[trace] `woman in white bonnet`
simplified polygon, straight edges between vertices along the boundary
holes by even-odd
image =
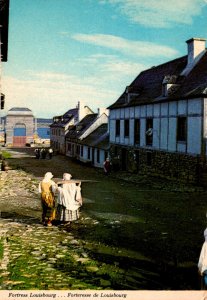
[[[80,203],[76,200],[77,198],[77,194],[80,194],[81,187],[80,189],[81,182],[77,187],[76,183],[70,182],[72,183],[66,183],[62,184],[62,187],[58,187],[59,194],[58,196],[58,200],[57,215],[56,217],[58,221],[65,224],[69,224],[71,221],[75,221],[79,219],[79,211]],[[63,181],[66,180],[71,180],[72,175],[67,173],[63,173]]]
[[[205,240],[202,247],[199,259],[198,266],[199,272],[202,277],[203,275],[203,279],[204,289],[207,289],[207,227],[204,232],[204,236]]]
[[[55,218],[55,199],[54,194],[57,188],[57,187],[56,183],[52,180],[53,175],[51,172],[47,172],[44,176],[43,180],[39,183],[39,193],[41,193],[42,213],[42,221],[44,225],[48,226],[52,226],[52,222]]]

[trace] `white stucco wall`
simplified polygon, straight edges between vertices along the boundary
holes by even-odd
[[[101,149],[99,149],[100,153],[99,151],[100,155],[99,157],[100,159],[98,163],[97,160],[97,153],[98,149],[96,148],[94,148],[94,164],[92,164],[96,167],[103,168],[103,164],[105,160],[105,150]],[[88,146],[84,146],[83,144],[83,156],[80,155],[79,160],[86,163],[87,162],[92,162],[92,147],[90,147],[90,159],[88,159]]]
[[[201,134],[202,130],[201,129],[202,124],[201,119],[200,117],[189,117],[187,127],[189,128],[188,132],[189,131],[187,143],[187,151],[188,153],[199,154],[201,151],[201,139],[202,141]]]
[[[169,149],[168,148],[168,118],[161,118],[161,124],[160,141],[160,149],[165,150]],[[153,136],[153,138],[156,133],[154,131]]]
[[[153,144],[152,148],[169,151],[175,151],[193,154],[201,154],[203,128],[202,127],[203,99],[199,98],[197,99],[192,99],[145,105],[123,109],[115,109],[112,114],[110,113],[110,142],[123,145],[134,146],[134,118],[140,118],[140,147],[146,147],[146,117],[153,117]],[[177,116],[187,116],[187,142],[177,142]],[[124,138],[124,119],[127,119],[130,118],[130,129],[129,138]],[[207,140],[207,102],[205,102],[205,115],[204,136]],[[120,120],[120,137],[115,137],[116,118]],[[128,113],[130,113],[130,117],[128,117]]]
[[[146,119],[142,118],[144,119],[140,119],[140,144],[141,148],[143,146],[145,146],[146,142],[146,133],[145,135],[146,131]]]
[[[168,129],[169,127],[168,140],[168,151],[176,151],[176,138],[177,132],[176,134],[177,126],[177,118],[175,117],[170,117],[169,120],[169,125]]]
[[[159,149],[160,147],[160,125],[161,121],[160,118],[154,118],[153,123],[153,128],[154,132],[153,137],[153,147]]]
[[[110,138],[109,136],[110,141],[115,143],[116,140],[115,135],[115,130],[116,124],[114,119],[111,119],[109,122],[109,130]]]

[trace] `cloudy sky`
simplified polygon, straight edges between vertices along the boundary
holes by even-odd
[[[8,109],[15,107],[27,107],[31,109],[36,117],[50,117],[61,114],[76,106],[79,100],[96,112],[98,107],[106,107],[114,103],[124,90],[141,71],[148,68],[187,54],[187,46],[185,41],[193,37],[207,38],[207,0],[79,0],[10,0],[9,49],[8,62],[2,64],[2,90],[6,97],[5,111],[1,111],[1,115],[6,114]]]

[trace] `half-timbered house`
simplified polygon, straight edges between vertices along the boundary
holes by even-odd
[[[109,120],[110,142],[110,149],[112,162],[122,170],[154,175],[194,182],[200,181],[205,171],[205,167],[207,151],[206,147],[207,127],[207,52],[205,46],[205,39],[197,38],[193,38],[187,41],[188,51],[187,55],[151,68],[140,73],[135,79],[125,90],[116,102],[109,107],[110,111]]]

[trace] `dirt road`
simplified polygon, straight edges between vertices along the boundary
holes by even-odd
[[[202,231],[206,220],[200,217],[205,209],[205,201],[206,195],[205,191],[192,189],[190,193],[177,186],[159,181],[150,182],[146,179],[139,179],[136,184],[116,178],[117,174],[108,177],[103,175],[102,171],[75,162],[63,156],[54,156],[52,160],[36,160],[32,149],[27,149],[21,150],[11,150],[12,158],[8,161],[14,170],[6,174],[2,182],[8,182],[2,187],[1,194],[0,209],[2,213],[2,221],[7,222],[8,218],[18,224],[27,224],[32,235],[37,231],[39,232],[38,238],[44,242],[47,234],[39,223],[41,211],[37,189],[38,179],[43,176],[45,172],[50,171],[57,177],[61,177],[64,172],[71,173],[76,178],[96,180],[96,183],[82,183],[82,189],[84,204],[82,208],[80,221],[71,228],[68,233],[54,227],[51,236],[58,236],[56,243],[62,243],[70,235],[69,239],[78,242],[75,248],[71,249],[71,243],[69,249],[77,256],[77,249],[82,248],[77,259],[86,259],[88,267],[94,266],[94,268],[84,268],[80,278],[76,274],[75,278],[80,281],[74,286],[68,281],[63,285],[59,283],[61,288],[85,288],[136,289],[195,289],[199,288],[196,265],[202,241]],[[60,272],[59,276],[68,269],[68,262],[65,258],[57,261],[57,253],[49,258],[53,259],[53,267]],[[50,277],[42,288],[53,288],[54,284]],[[42,253],[39,248],[34,250],[38,252],[38,257],[48,257],[47,252]],[[24,281],[18,285],[21,289],[29,286]],[[17,227],[10,224],[11,232],[18,232]],[[33,284],[40,288],[40,284],[33,280]],[[89,280],[91,273],[93,272],[93,281]],[[4,288],[6,279],[2,284]]]

